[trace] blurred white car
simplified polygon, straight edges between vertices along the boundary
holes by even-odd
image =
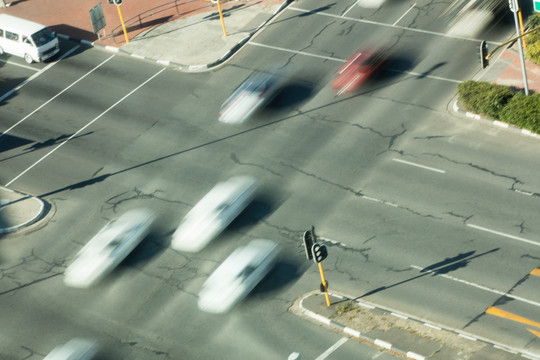
[[[114,221],[110,222],[93,237],[77,254],[71,265],[66,269],[65,274],[64,282],[67,286],[85,288],[92,286],[99,281],[115,268],[121,261],[125,259],[132,250],[146,237],[155,218],[155,213],[147,209],[135,209],[127,212]]]
[[[75,338],[62,345],[57,347],[50,352],[43,360],[89,360],[94,357],[98,350],[98,345],[94,340],[82,338]]]
[[[219,114],[219,121],[224,123],[235,124],[241,123],[248,119],[252,114],[264,105],[270,102],[278,93],[285,78],[286,77],[276,71],[269,73],[258,73],[251,76],[238,87],[222,105]]]
[[[257,180],[249,176],[236,176],[219,183],[206,194],[188,213],[183,219],[175,232],[171,243],[171,247],[176,250],[190,252],[197,252],[202,249],[218,235],[245,209],[252,199],[257,187]]]
[[[280,250],[278,243],[272,240],[262,239],[255,239],[246,245],[238,248],[215,270],[205,282],[199,294],[198,306],[201,310],[212,313],[224,313],[228,311],[236,304],[242,300],[272,269]]]

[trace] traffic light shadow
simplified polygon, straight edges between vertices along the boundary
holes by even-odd
[[[467,266],[471,260],[497,251],[501,248],[494,248],[494,249],[475,255],[475,251],[473,251],[462,253],[450,258],[446,258],[443,260],[423,268],[420,272],[420,274],[405,280],[386,286],[382,286],[366,293],[356,298],[357,300],[397,286],[429,275],[434,276],[450,273],[451,272]]]

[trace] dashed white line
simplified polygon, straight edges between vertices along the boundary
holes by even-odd
[[[416,6],[416,3],[414,3],[401,17],[397,20],[396,21],[393,25],[394,26],[403,18]]]
[[[395,158],[394,158],[391,160],[398,162],[409,165],[421,168],[432,171],[440,173],[444,173],[447,171],[439,169],[423,165],[416,163],[403,160]]]
[[[501,236],[516,240],[540,247],[540,243],[531,240],[505,233],[490,229],[476,225],[472,224],[467,224],[467,226],[475,229],[487,232]]]
[[[157,76],[167,68],[163,68],[145,81],[116,102],[103,112],[73,134],[68,138],[46,154],[18,175],[5,185],[7,187],[19,178],[54,152],[70,140],[75,137],[85,129],[91,125],[116,106],[128,97],[130,96],[138,90]]]
[[[343,337],[340,339],[333,345],[322,354],[318,357],[317,356],[316,360],[321,360],[325,359],[342,345],[349,339],[347,337]]]
[[[440,277],[474,287],[478,289],[493,293],[498,295],[507,297],[512,299],[530,304],[535,306],[540,307],[540,303],[530,300],[517,296],[498,290],[491,288],[475,283],[465,280],[461,279],[445,274],[440,274],[435,270],[426,270],[422,267],[414,265],[411,265],[412,268],[419,270],[424,270],[424,273],[429,273],[434,274]]]

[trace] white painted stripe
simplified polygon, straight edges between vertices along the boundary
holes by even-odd
[[[1,97],[0,98],[0,102],[1,102],[12,94],[17,91],[25,85],[39,76],[56,64],[61,60],[69,55],[74,51],[80,47],[77,45],[64,54],[55,61],[51,63],[24,81],[19,85],[5,94]]]
[[[168,66],[170,65],[170,61],[168,60],[157,60],[156,62],[159,64],[163,65]]]
[[[415,72],[398,70],[394,69],[385,69],[388,71],[402,73],[415,76],[417,77],[426,78],[443,81],[455,83],[459,84],[463,82],[460,80],[451,79],[447,78],[439,77],[440,76],[427,75],[423,73],[419,73]]]
[[[145,57],[141,55],[136,54],[132,54],[129,56],[139,59],[145,59]]]
[[[138,90],[143,86],[153,79],[167,68],[163,68],[123,97],[112,105],[107,109],[73,134],[68,138],[46,154],[41,158],[26,169],[5,185],[7,187],[15,181],[50,155],[58,149],[87,128],[104,115]]]
[[[325,359],[347,341],[348,339],[347,337],[343,337],[340,339],[333,345],[322,354],[318,357],[317,356],[316,360],[321,360]]]
[[[425,360],[425,357],[421,355],[420,355],[410,351],[406,353],[406,357],[416,360]]]
[[[477,39],[458,36],[441,33],[425,30],[395,25],[387,24],[369,20],[363,19],[357,19],[344,16],[321,12],[316,12],[308,10],[298,8],[294,7],[288,7],[287,10],[288,10],[306,13],[310,13],[315,15],[331,17],[357,22],[376,25],[386,27],[391,27],[393,28],[422,33],[438,36],[476,42],[482,41],[481,39]],[[501,45],[501,43],[493,42],[491,41],[489,42],[495,45]]]
[[[524,195],[531,196],[534,194],[531,192],[525,191],[517,189],[514,189],[515,193],[516,192]]]
[[[346,16],[348,12],[354,8],[358,3],[359,2],[358,0],[350,6],[342,15],[342,16]]]
[[[421,168],[432,171],[440,173],[444,173],[447,171],[439,169],[423,165],[416,163],[403,160],[395,158],[394,158],[391,160],[398,162],[409,165]]]
[[[391,315],[395,317],[397,317],[403,319],[408,319],[408,317],[404,315],[393,312],[390,312]]]
[[[473,337],[460,333],[457,335],[459,336],[472,341],[477,341],[477,339]]]
[[[382,340],[378,339],[377,339],[373,342],[378,346],[387,349],[391,349],[392,345],[392,344]]]
[[[540,307],[540,303],[507,293],[507,292],[502,291],[491,288],[475,283],[465,280],[461,279],[445,274],[439,274],[433,270],[424,270],[424,268],[414,265],[410,266],[418,270],[422,270],[426,273],[433,273],[441,277],[467,285],[486,291],[499,295],[508,297],[518,301],[524,302],[535,306]]]
[[[352,329],[348,327],[345,327],[343,331],[348,334],[354,337],[360,338],[361,334],[359,331]]]
[[[293,53],[308,56],[320,58],[327,60],[330,60],[343,63],[347,61],[346,60],[325,56],[308,53],[306,52],[293,50],[280,47],[263,44],[254,42],[249,42],[248,44],[256,46],[268,48],[281,51]]]
[[[429,323],[424,323],[424,325],[433,329],[440,330],[441,330],[443,329],[439,327]]]
[[[508,128],[509,126],[508,124],[497,120],[494,120],[493,123],[494,125],[505,128]]]
[[[540,246],[540,243],[530,240],[516,236],[497,231],[482,227],[477,225],[471,224],[467,224],[468,227],[475,228],[475,229],[483,231],[502,236],[512,239],[520,241],[531,244],[536,246]]]
[[[416,3],[414,3],[401,17],[397,20],[396,21],[393,25],[394,26],[404,17],[416,6]]]
[[[16,62],[4,60],[0,60],[1,63],[8,64],[23,68],[36,72],[39,72],[40,70],[40,69],[28,65],[22,64]]]
[[[113,55],[95,67],[77,80],[64,89],[44,103],[37,108],[26,116],[13,125],[2,133],[1,132],[0,137],[7,133],[38,111],[45,106],[76,84],[90,74],[109,60],[113,57]],[[13,90],[15,91],[17,90],[28,82],[34,79],[31,76],[27,81]],[[36,78],[40,73],[36,74]],[[1,101],[3,100],[3,96],[0,100]]]

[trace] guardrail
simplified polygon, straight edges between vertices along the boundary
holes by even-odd
[[[214,5],[210,3],[210,0],[206,0],[209,4],[196,9],[181,13],[179,8],[183,5],[200,1],[200,0],[183,1],[173,0],[173,1],[157,6],[149,10],[143,12],[125,21],[124,23],[128,32],[134,30],[150,26],[151,26],[154,21],[156,25],[160,23],[159,19],[154,19],[149,22],[149,19],[168,11],[173,14],[168,16],[178,16],[187,14]],[[116,37],[123,34],[122,24],[113,29],[108,37],[111,37],[116,45]],[[174,9],[174,12],[170,11]],[[160,22],[166,22],[165,20]]]

